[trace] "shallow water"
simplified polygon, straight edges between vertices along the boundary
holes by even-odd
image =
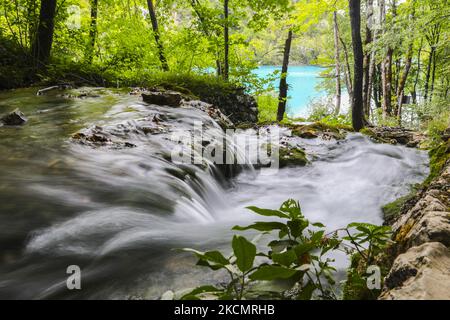
[[[341,142],[297,139],[293,142],[304,147],[315,161],[306,167],[281,169],[277,175],[265,176],[249,167],[228,183],[220,177],[213,166],[205,170],[194,165],[177,166],[163,158],[175,145],[168,139],[169,133],[145,135],[141,127],[150,125],[153,116],[163,117],[168,132],[177,128],[190,128],[195,120],[200,120],[219,131],[217,124],[202,112],[193,108],[171,109],[143,104],[138,97],[115,91],[103,91],[101,97],[77,99],[61,97],[58,92],[47,96],[35,97],[35,89],[0,93],[0,114],[18,107],[30,118],[24,127],[0,127],[0,298],[127,298],[131,296],[156,298],[169,289],[177,290],[221,279],[221,275],[212,274],[194,266],[195,258],[171,250],[182,247],[193,247],[199,249],[220,248],[228,250],[232,233],[229,229],[236,224],[244,225],[258,218],[244,209],[248,205],[275,208],[288,198],[299,199],[304,213],[310,220],[323,222],[331,230],[355,221],[382,223],[381,206],[406,193],[412,183],[421,182],[427,173],[427,155],[423,152],[398,146],[375,144],[359,134],[352,134]],[[99,125],[117,141],[127,141],[135,144],[136,148],[94,148],[71,142],[70,137],[77,130]],[[73,264],[82,268],[82,291],[66,290],[66,267]],[[342,269],[348,264],[345,257],[336,256],[337,264]]]

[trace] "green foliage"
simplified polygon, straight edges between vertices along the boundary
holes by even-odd
[[[336,250],[340,250],[356,256],[368,266],[387,244],[390,233],[389,227],[379,226],[363,223],[352,223],[345,228],[326,233],[323,223],[312,223],[303,215],[298,201],[290,199],[283,203],[278,210],[260,208],[252,206],[247,208],[259,216],[277,219],[273,221],[258,221],[248,226],[235,226],[232,230],[241,231],[253,229],[261,233],[257,238],[263,235],[270,235],[270,240],[262,251],[258,251],[254,243],[241,236],[234,235],[232,242],[233,254],[227,258],[218,251],[202,252],[191,249],[182,249],[195,255],[199,258],[197,265],[207,267],[213,270],[225,270],[229,276],[229,281],[219,287],[207,285],[197,288],[182,297],[182,299],[250,299],[256,298],[287,299],[338,299],[335,292],[336,282],[334,276],[335,269],[332,264],[334,260],[329,257],[328,253]],[[357,275],[360,283],[365,282],[365,275],[354,274],[351,281],[355,281]],[[345,232],[344,238],[338,235]]]
[[[277,116],[278,102],[278,98],[273,95],[269,94],[263,94],[257,96],[258,109],[259,113],[258,116],[260,124],[261,123],[267,123],[271,122],[276,121]]]

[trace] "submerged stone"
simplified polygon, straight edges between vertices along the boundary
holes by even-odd
[[[0,118],[0,120],[4,125],[15,126],[22,125],[28,120],[24,117],[26,116],[18,109],[16,109],[8,114],[7,114]]]

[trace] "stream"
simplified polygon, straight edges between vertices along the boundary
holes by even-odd
[[[194,266],[196,260],[189,255],[177,252],[173,248],[219,249],[230,252],[231,226],[248,224],[259,218],[244,208],[250,205],[275,209],[287,198],[298,199],[308,220],[323,222],[330,231],[356,221],[383,224],[381,206],[409,192],[411,184],[422,182],[428,173],[428,156],[425,152],[401,146],[376,144],[360,134],[350,134],[342,141],[298,138],[297,142],[313,160],[308,166],[281,169],[276,175],[264,175],[249,166],[229,181],[219,177],[213,164],[206,169],[191,165],[175,165],[164,157],[175,145],[167,138],[175,128],[190,129],[195,121],[202,121],[215,130],[221,129],[207,114],[195,108],[171,108],[144,104],[139,96],[129,95],[128,90],[84,89],[88,94],[75,98],[64,96],[60,90],[36,97],[36,89],[23,89],[0,93],[0,115],[18,108],[28,117],[28,122],[22,127],[0,127],[0,299],[96,299],[159,298],[166,290],[177,290],[221,280],[222,276]],[[70,137],[81,129],[97,126],[120,142],[124,141],[133,144],[134,148],[94,147],[73,142]],[[66,287],[68,265],[79,265],[82,271],[82,289],[69,291]],[[165,131],[158,134],[146,134],[144,129],[156,115],[163,120]],[[336,264],[342,272],[349,262],[345,256],[336,256]]]

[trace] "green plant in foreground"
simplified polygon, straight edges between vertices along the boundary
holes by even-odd
[[[261,233],[252,242],[242,236],[235,235],[232,240],[233,253],[227,257],[218,251],[203,252],[192,249],[181,249],[184,251],[194,253],[198,259],[197,265],[207,267],[215,271],[220,270],[225,270],[229,277],[229,281],[219,286],[201,286],[184,295],[180,299],[255,299],[259,298],[282,299],[295,299],[308,300],[313,298],[326,299],[338,299],[334,289],[336,282],[334,276],[335,269],[332,265],[333,259],[329,258],[328,253],[339,249],[349,254],[355,254],[365,261],[366,266],[373,262],[375,256],[386,244],[389,238],[389,227],[381,227],[363,223],[353,223],[344,228],[326,233],[323,223],[311,223],[303,216],[299,203],[293,199],[285,201],[278,210],[264,209],[252,206],[247,208],[260,216],[276,218],[276,221],[258,221],[246,227],[236,226],[232,230],[242,231],[255,230]],[[255,243],[263,234],[276,233],[276,238],[268,243],[266,247],[267,252],[258,251]],[[338,236],[342,232],[346,233],[344,237]]]

